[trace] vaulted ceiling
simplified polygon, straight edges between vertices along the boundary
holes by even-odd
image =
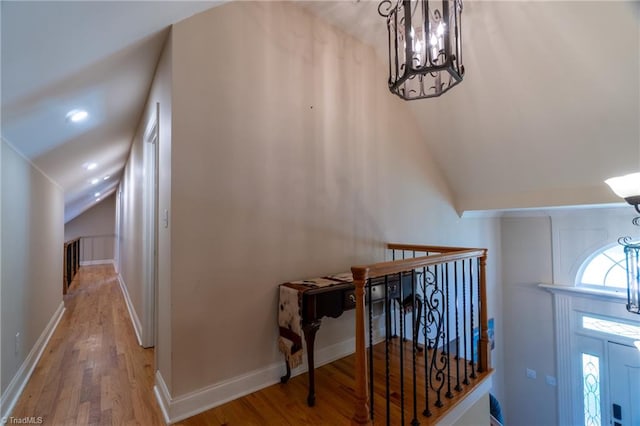
[[[2,137],[63,188],[65,196],[65,221],[70,220],[115,190],[129,151],[136,127],[140,118],[161,50],[171,24],[211,7],[220,2],[202,2],[38,1],[1,1]],[[65,117],[73,109],[84,109],[90,114],[84,122],[74,123]],[[95,162],[96,167],[88,171],[85,166]]]
[[[640,170],[640,2],[588,1],[467,1],[463,15],[465,81],[441,98],[411,102],[407,107],[423,130],[424,139],[451,188],[458,211],[607,203],[619,201],[602,182],[607,177]],[[65,189],[65,219],[68,221],[95,203],[95,192],[104,196],[115,190],[140,116],[169,25],[220,2],[56,2],[1,1],[2,86],[2,137]],[[300,2],[302,6],[372,46],[382,61],[386,61],[386,29],[384,20],[377,13],[377,0]],[[64,117],[74,108],[86,109],[90,116],[82,123],[72,123]],[[98,165],[91,171],[84,167],[93,161]]]

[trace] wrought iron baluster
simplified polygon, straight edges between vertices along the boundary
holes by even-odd
[[[369,388],[370,400],[370,417],[373,422],[374,418],[374,354],[373,331],[373,314],[372,291],[372,286],[371,277],[367,281],[368,307],[369,329],[369,349],[368,353],[369,357]]]
[[[435,407],[441,407],[444,405],[441,399],[441,394],[444,383],[444,373],[446,358],[443,353],[444,345],[440,346],[440,342],[442,338],[443,317],[442,312],[444,302],[443,297],[443,293],[438,284],[443,274],[442,264],[439,269],[437,264],[435,267],[435,281],[433,298],[432,302],[433,304],[432,308],[433,320],[435,324],[435,332],[433,344],[433,349],[434,353],[432,357],[432,362],[430,367],[431,383],[432,388],[436,393],[436,398]]]
[[[430,346],[429,342],[428,331],[429,327],[428,322],[428,318],[430,315],[430,298],[428,294],[428,280],[431,275],[431,273],[427,267],[423,267],[423,295],[424,303],[423,326],[424,344],[425,348],[424,353],[425,399],[425,408],[423,411],[423,415],[428,417],[432,415],[429,405],[429,392],[430,384],[428,368],[429,360],[429,350]],[[428,272],[429,278],[427,275]]]
[[[405,421],[405,403],[404,380],[404,340],[405,332],[404,311],[403,307],[404,303],[403,287],[402,282],[402,272],[398,272],[398,280],[400,304],[399,311],[400,309],[400,334],[401,338],[399,339],[400,347],[400,398],[401,402],[400,406],[401,412],[401,424],[404,425]],[[403,252],[403,260],[404,258],[404,250]]]
[[[451,391],[451,369],[450,332],[450,288],[451,286],[449,278],[449,264],[442,264],[445,269],[445,277],[446,293],[445,301],[446,299],[445,310],[445,336],[447,359],[447,391],[445,396],[450,399],[454,397]]]
[[[469,285],[470,293],[470,314],[471,346],[471,360],[469,361],[471,365],[471,372],[470,377],[474,379],[477,377],[475,371],[475,365],[474,356],[475,352],[474,331],[474,308],[473,297],[474,279],[473,268],[470,267],[470,281]]]
[[[388,276],[385,274],[384,280],[385,302],[385,381],[386,403],[386,424],[390,426],[390,350],[389,346],[391,338],[391,332],[390,328],[391,324],[391,317],[390,308],[392,304],[389,291],[389,283]]]
[[[397,337],[397,331],[396,312],[396,308],[395,303],[392,303],[391,308],[393,316],[393,331],[392,335],[394,338]],[[395,261],[396,259],[396,251],[394,248],[393,253],[393,255],[392,260]],[[389,290],[387,286],[385,290]]]
[[[459,309],[458,274],[458,261],[455,261],[453,266],[454,268],[454,283],[455,299],[455,331],[456,353],[455,357],[456,363],[456,385],[454,389],[458,392],[462,390],[460,383],[460,361],[459,363],[460,356],[460,352],[459,347],[460,347],[459,324]]]
[[[467,385],[469,384],[468,375],[468,362],[467,353],[468,349],[467,322],[466,292],[466,275],[465,262],[463,261],[463,265],[462,271],[463,275],[462,280],[462,287],[463,291],[462,295],[463,299],[463,305],[462,309],[463,313],[463,322],[464,356],[464,377],[463,384]],[[469,271],[471,268],[471,259],[469,259]]]
[[[412,320],[412,334],[414,337],[412,340],[412,373],[413,395],[413,418],[411,422],[412,426],[420,425],[417,419],[417,389],[416,364],[417,342],[416,338],[417,334],[415,330],[416,324],[416,293],[417,289],[416,284],[416,273],[415,269],[411,271],[411,282],[412,304],[411,316]],[[415,250],[414,252],[414,258],[415,256]]]

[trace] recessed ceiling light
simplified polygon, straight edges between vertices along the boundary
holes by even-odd
[[[88,162],[90,163],[86,163],[82,166],[87,170],[92,170],[96,168],[97,167],[97,163],[93,162]]]
[[[87,111],[79,109],[75,109],[67,113],[66,118],[69,121],[76,123],[83,121],[87,119],[89,115]]]
[[[94,195],[96,197],[98,197],[102,194],[100,192],[96,192]]]
[[[100,181],[96,178],[97,179],[92,179],[91,182],[91,184],[95,185],[96,184]]]
[[[110,175],[108,175],[104,177],[103,180],[108,180],[110,177]]]

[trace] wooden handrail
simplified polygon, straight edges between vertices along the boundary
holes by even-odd
[[[365,286],[368,279],[394,274],[440,264],[475,258],[479,259],[479,267],[478,296],[480,323],[480,332],[478,362],[478,371],[488,371],[490,367],[490,343],[488,333],[488,319],[486,297],[486,269],[487,249],[418,245],[390,243],[386,248],[394,250],[403,250],[421,252],[438,252],[438,254],[352,267],[352,271],[355,288],[356,306],[356,318],[355,391],[356,407],[351,421],[352,425],[372,425],[369,409],[367,362],[365,350]]]
[[[422,252],[447,253],[460,251],[473,249],[478,250],[482,250],[484,249],[478,248],[461,247],[445,246],[440,246],[422,245],[412,244],[392,243],[388,243],[387,248],[391,250],[400,250]]]
[[[362,266],[353,266],[351,269],[353,274],[354,280],[358,278],[365,280],[369,278],[375,278],[391,274],[398,273],[424,267],[472,258],[486,257],[487,249],[458,249],[460,250],[442,254],[431,255],[392,261],[382,262],[370,265]]]

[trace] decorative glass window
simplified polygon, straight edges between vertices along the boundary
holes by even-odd
[[[600,388],[600,372],[599,357],[590,354],[582,353],[582,367],[583,385],[584,407],[584,426],[601,426]]]
[[[626,291],[627,286],[626,265],[626,260],[623,246],[619,244],[606,247],[597,251],[584,262],[577,275],[576,284],[580,286],[594,287],[615,292],[621,292]]]
[[[640,340],[640,326],[639,326],[617,321],[613,321],[585,315],[582,318],[582,328],[623,337],[635,340]]]

